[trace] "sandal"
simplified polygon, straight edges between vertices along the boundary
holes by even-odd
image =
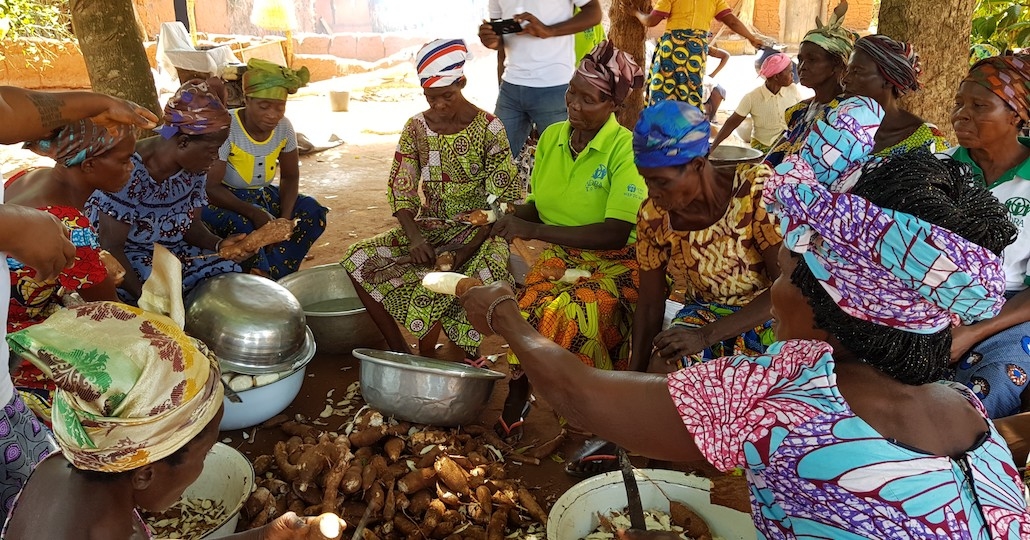
[[[613,471],[619,470],[619,465],[616,445],[606,440],[594,437],[586,441],[583,446],[566,464],[564,469],[567,474],[579,478],[585,478]]]
[[[526,416],[531,408],[531,404],[527,401],[518,419],[510,424],[505,421],[502,413],[494,427],[495,432],[508,444],[513,444],[519,442],[522,438],[524,434],[523,428]]]

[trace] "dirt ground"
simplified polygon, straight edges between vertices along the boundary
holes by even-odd
[[[343,145],[301,157],[301,190],[330,207],[327,230],[312,248],[306,267],[337,262],[351,243],[397,226],[386,201],[386,183],[397,138],[405,120],[426,107],[411,66],[404,66],[312,85],[290,100],[288,114],[297,129],[318,145],[334,135],[345,141]],[[325,408],[327,394],[334,388],[339,392],[358,379],[359,367],[354,357],[318,354],[311,364],[300,395],[285,412],[313,419]],[[553,459],[546,459],[539,465],[512,465],[513,472],[539,491],[538,497],[550,503],[577,481],[563,472],[561,460],[579,447],[586,434],[573,434]],[[742,477],[722,475],[703,463],[673,465],[681,470],[696,470],[714,480],[713,502],[749,512],[748,498]],[[470,81],[465,93],[471,101],[490,112],[496,97],[495,60],[490,56],[469,63],[467,73]],[[222,439],[251,457],[267,453],[281,434],[278,429],[252,429],[222,433]],[[527,419],[524,445],[550,440],[560,429],[558,416],[539,400]],[[46,160],[15,147],[0,147],[0,160],[5,175],[33,164],[46,164]],[[722,117],[736,105],[734,100],[752,87],[749,56],[734,60],[741,74],[741,84],[732,84]],[[497,385],[488,407],[481,413],[480,422],[491,427],[498,416],[507,390],[504,381]],[[351,98],[347,112],[332,112],[328,95],[329,90],[349,89]],[[505,353],[504,343],[496,337],[487,340],[482,350],[484,354]],[[437,352],[440,357],[457,360],[462,352],[447,344]],[[504,357],[493,369],[507,373]],[[635,465],[647,466],[647,459],[634,456]],[[325,430],[340,429],[330,423]],[[346,420],[332,417],[341,426]]]

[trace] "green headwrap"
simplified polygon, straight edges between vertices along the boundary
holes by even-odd
[[[810,42],[822,48],[831,54],[842,59],[845,64],[848,62],[858,35],[854,32],[843,27],[843,23],[848,7],[846,1],[842,1],[832,12],[828,23],[824,25],[819,17],[816,18],[816,28],[810,31],[804,36],[802,43]]]
[[[293,70],[261,59],[250,59],[247,64],[248,69],[244,72],[243,79],[244,94],[248,97],[282,100],[286,100],[288,94],[296,93],[298,89],[306,85],[311,77],[307,67],[302,67],[298,70]]]

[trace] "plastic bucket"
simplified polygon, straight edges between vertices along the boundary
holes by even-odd
[[[350,96],[349,91],[341,90],[331,90],[329,95],[331,110],[335,112],[345,112],[349,110],[349,98]]]
[[[652,469],[634,469],[644,510],[655,510],[669,512],[669,499],[681,502],[689,506],[707,522],[714,536],[726,540],[753,540],[758,536],[749,514],[710,503],[711,480],[675,471]],[[613,511],[623,511],[627,505],[627,498],[621,472],[615,471],[590,478],[573,486],[555,502],[550,512],[547,527],[547,540],[573,540],[583,538],[599,526],[598,514],[607,514]]]

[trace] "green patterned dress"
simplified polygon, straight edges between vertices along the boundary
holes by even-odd
[[[473,240],[478,227],[452,221],[457,214],[487,207],[487,195],[494,194],[502,201],[514,202],[522,198],[523,193],[502,123],[492,115],[481,111],[466,128],[454,134],[441,135],[431,130],[421,113],[409,119],[403,131],[395,154],[389,179],[387,195],[393,213],[406,208],[416,215],[416,223],[427,242],[434,247],[457,243],[467,244]],[[341,263],[354,279],[401,324],[421,340],[438,320],[448,338],[471,355],[476,353],[482,337],[470,324],[463,309],[455,297],[433,293],[421,286],[421,278],[433,268],[411,264],[395,264],[395,259],[409,254],[409,240],[401,228],[395,228],[372,238],[360,241],[350,247]],[[489,238],[465,265],[455,270],[480,279],[485,283],[501,280],[514,284],[508,266],[510,253],[508,245],[502,238]]]

